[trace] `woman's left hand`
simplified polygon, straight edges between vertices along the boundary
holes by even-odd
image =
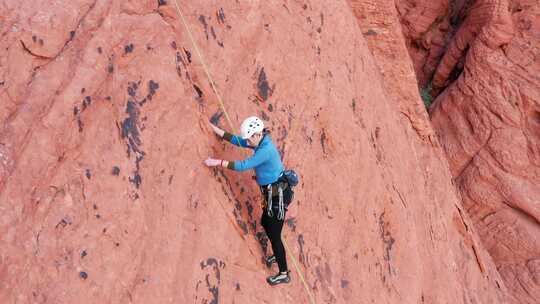
[[[210,158],[209,158],[204,161],[204,162],[206,166],[210,167],[219,166],[221,164],[221,160]]]

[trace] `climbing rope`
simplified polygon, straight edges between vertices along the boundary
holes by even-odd
[[[199,59],[206,74],[213,90],[219,102],[221,109],[225,116],[232,131],[235,129],[225,108],[224,104],[220,95],[217,89],[201,53],[194,39],[189,26],[186,21],[178,5],[177,0],[174,0],[175,6],[178,14],[186,30]],[[310,300],[311,304],[316,304],[312,293],[307,284],[295,258],[293,254],[289,254],[292,260],[296,270],[302,282],[306,292]],[[285,246],[286,252],[291,252],[285,239],[283,237],[283,242]]]
[[[228,114],[225,110],[225,106],[212,78],[206,65],[202,55],[193,37],[190,29],[178,5],[176,0],[174,0],[177,11],[187,32],[201,63],[213,90],[220,104],[220,106],[230,126],[232,127],[232,123]]]

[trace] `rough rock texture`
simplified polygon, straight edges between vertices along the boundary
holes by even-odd
[[[448,42],[448,46],[433,74],[433,87],[446,88],[431,107],[431,119],[447,154],[454,179],[462,194],[464,205],[480,233],[483,242],[492,256],[516,303],[540,303],[540,77],[540,6],[538,1],[513,0],[509,1],[480,1],[454,2],[452,9],[461,12],[455,22],[456,27]],[[445,0],[435,5],[430,1],[400,1],[401,7],[406,3],[414,3],[416,8],[401,18],[410,21],[426,7],[443,7],[433,15],[443,16],[445,11],[451,10]],[[431,33],[440,25],[426,19],[419,19],[419,23],[415,33]],[[419,51],[412,48],[411,55],[417,66],[432,65],[429,59],[421,60],[418,56]],[[413,31],[409,30],[410,40],[414,40]],[[448,20],[448,16],[439,19]]]
[[[419,87],[424,88],[428,87],[434,72],[445,50],[449,38],[454,31],[454,26],[459,20],[459,12],[453,11],[464,0],[453,1],[445,0],[433,1],[411,0],[395,0],[398,11],[403,32],[408,50],[413,63],[418,81]],[[456,3],[456,5],[451,5],[451,3]]]
[[[506,288],[462,208],[445,158],[419,106],[411,65],[396,65],[396,72],[409,74],[395,90],[382,52],[362,37],[372,29],[389,42],[399,25],[394,8],[380,1],[271,2],[194,1],[181,6],[224,100],[232,121],[237,125],[244,116],[256,113],[266,120],[288,166],[301,173],[302,183],[297,187],[294,206],[284,234],[290,249],[289,263],[294,281],[289,285],[269,288],[263,279],[272,272],[263,267],[261,256],[268,251],[266,238],[258,225],[260,196],[250,175],[205,168],[201,161],[209,155],[235,160],[246,155],[216,139],[206,124],[209,118],[227,127],[202,66],[175,11],[174,0],[160,1],[11,1],[1,1],[0,98],[0,303],[310,303],[293,263],[294,256],[317,303],[506,303]],[[359,18],[364,7],[368,16],[379,12],[392,17],[380,25],[375,14],[369,27]],[[404,39],[400,37],[387,45],[397,52],[394,59],[406,56]],[[407,94],[407,100],[400,99],[398,92]]]

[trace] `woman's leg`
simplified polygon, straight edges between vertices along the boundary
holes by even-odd
[[[266,209],[262,211],[261,221],[260,223],[268,237],[270,240],[270,237],[271,231],[269,231],[269,227],[271,218],[268,217]]]
[[[281,237],[281,233],[284,222],[283,220],[277,220],[275,216],[271,218],[267,217],[268,221],[268,225],[267,234],[270,240],[272,247],[272,249],[279,267],[280,272],[285,272],[289,269],[287,268],[286,253],[282,241]]]

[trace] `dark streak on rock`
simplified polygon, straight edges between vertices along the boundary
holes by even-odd
[[[376,35],[379,34],[375,31],[371,29],[368,30],[368,31],[363,34],[366,36]]]
[[[259,95],[262,99],[265,102],[272,93],[272,90],[270,89],[266,74],[264,70],[264,68],[262,68],[259,74],[258,79],[257,86],[259,91]]]
[[[395,241],[391,234],[388,230],[388,223],[384,221],[384,216],[385,212],[382,212],[380,216],[379,217],[379,228],[380,236],[383,242],[384,250],[385,253],[383,257],[386,262],[387,262],[388,266],[388,272],[390,275],[392,274],[391,269],[392,271],[390,262],[391,258],[390,253],[392,249],[393,245]]]
[[[194,88],[197,94],[199,99],[201,99],[203,97],[203,93],[202,91],[197,85],[193,84],[193,88]]]
[[[83,105],[82,108],[84,111],[89,105],[90,107],[91,101],[92,103],[92,98],[90,96],[86,96],[83,101]]]
[[[302,234],[301,233],[298,237],[298,242],[300,250],[299,257],[299,262],[305,265],[306,260],[305,257],[303,248],[304,244],[305,244],[304,239]]]
[[[187,50],[185,48],[183,49],[185,53],[189,63],[193,62],[191,60],[191,53]]]
[[[139,114],[139,111],[137,107],[135,102],[130,98],[127,103],[126,112],[128,116],[122,123],[122,138],[126,138],[128,141],[128,158],[130,155],[131,151],[142,154],[142,150],[139,150],[139,146],[141,143],[139,131],[137,126],[137,122]]]
[[[124,48],[125,55],[126,54],[133,52],[134,48],[134,45],[131,43],[127,45]]]
[[[150,80],[148,83],[149,94],[152,95],[154,95],[159,88],[159,84],[158,83],[153,81],[154,80]]]
[[[220,8],[217,12],[216,14],[217,16],[218,23],[223,23],[221,24],[225,23],[225,16],[223,8]]]
[[[181,79],[182,77],[182,69],[181,65],[185,67],[185,64],[180,54],[181,53],[177,51],[176,53],[175,62],[177,74]]]
[[[261,246],[263,253],[266,254],[268,249],[268,238],[267,238],[265,233],[261,231],[256,233],[256,237]]]
[[[295,232],[296,228],[296,224],[297,222],[295,217],[291,217],[293,218],[288,218],[285,222],[292,231]]]
[[[82,121],[79,114],[78,116],[77,114],[77,118],[78,130],[80,134],[83,130],[83,126],[84,126]]]
[[[315,269],[316,274],[319,280],[326,283],[328,285],[332,285],[332,272],[328,263],[325,263],[324,266],[318,265]]]
[[[55,228],[58,228],[60,226],[65,227],[69,224],[72,224],[68,221],[70,220],[67,220],[63,218],[64,219],[62,219],[56,224]]]
[[[126,108],[126,112],[129,116],[121,123],[122,137],[127,140],[127,154],[129,158],[132,152],[135,154],[135,161],[136,169],[133,173],[133,177],[129,177],[129,181],[139,188],[142,182],[142,177],[139,172],[140,167],[140,163],[143,159],[146,153],[139,148],[142,143],[140,137],[140,133],[138,125],[140,112],[135,98],[136,98],[138,88],[138,84],[132,81],[128,86],[127,92],[130,97],[128,100]],[[148,86],[149,88],[149,96],[154,94],[159,87],[157,83],[150,79]]]
[[[251,219],[253,216],[253,207],[249,201],[246,201],[246,205],[248,213],[248,215]]]
[[[222,171],[214,171],[214,174],[216,177],[219,173],[218,181],[220,182],[222,189],[223,192],[227,197],[230,201],[236,204],[239,204],[239,200],[233,197],[229,194],[234,192],[230,181],[226,175],[224,175]],[[234,215],[237,223],[241,230],[243,231],[244,235],[248,233],[249,232],[247,224],[244,222],[242,217],[240,213],[237,209],[234,209],[233,212]],[[225,179],[225,184],[221,182],[221,177],[224,181]],[[227,191],[226,187],[228,187],[230,191]]]
[[[198,19],[201,24],[203,25],[207,41],[209,39],[208,30],[208,25],[206,21],[206,17],[204,15],[200,15]]]
[[[320,140],[322,148],[324,154],[326,154],[326,145],[325,147],[326,139],[326,135],[324,127],[321,132]]]
[[[210,274],[205,275],[205,279],[208,290],[211,294],[213,298],[208,304],[219,304],[219,287],[221,283],[220,268],[225,268],[225,264],[221,261],[218,262],[215,258],[208,258],[207,260],[200,263],[201,269],[205,269],[210,266],[211,266],[214,273],[214,277],[216,281],[214,285],[210,281]]]
[[[134,83],[129,83],[127,90],[129,96],[134,97],[136,96],[136,92],[138,88],[138,87],[137,83],[132,82]]]
[[[236,209],[235,209],[233,213],[235,216],[236,221],[238,225],[241,229],[243,231],[244,235],[248,234],[249,231],[247,225],[242,219],[241,215],[238,213]]]
[[[268,115],[263,111],[261,109],[261,118],[265,121],[269,121],[270,119]]]

